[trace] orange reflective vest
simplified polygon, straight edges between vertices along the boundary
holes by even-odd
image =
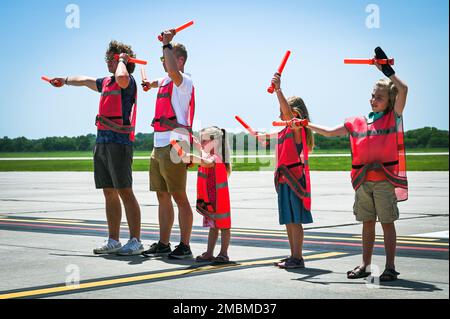
[[[384,173],[387,179],[395,188],[396,197],[398,201],[403,201],[408,199],[408,186],[406,174],[406,160],[402,118],[396,116],[393,110],[372,123],[368,123],[366,117],[353,117],[346,120],[344,125],[349,132],[350,142],[352,157],[352,165],[351,178],[353,187],[356,191],[366,179],[368,172],[372,171],[376,171]]]
[[[277,192],[278,192],[280,183],[287,183],[294,193],[301,199],[306,210],[311,211],[311,190],[309,169],[307,140],[305,128],[302,128],[302,143],[303,149],[299,156],[294,139],[294,133],[290,127],[287,127],[278,133],[277,153],[277,167],[274,179]],[[305,175],[306,187],[303,187],[299,180]]]
[[[227,229],[231,228],[230,200],[228,184],[228,179],[226,167],[224,163],[217,162],[213,168],[206,168],[199,166],[198,170],[197,189],[197,199],[196,210],[202,215],[210,219],[214,222],[215,228],[222,229]],[[213,203],[208,194],[208,179],[214,179],[214,196],[215,199]]]
[[[118,133],[129,134],[130,141],[135,141],[135,130],[137,107],[137,88],[135,92],[135,102],[133,105],[130,115],[130,125],[123,125],[122,102],[121,89],[117,82],[113,82],[111,77],[106,77],[102,83],[102,89],[100,102],[98,115],[96,117],[96,125],[99,130],[110,130]]]
[[[151,125],[154,129],[155,132],[164,132],[173,130],[178,128],[182,128],[187,130],[192,135],[192,128],[195,111],[195,91],[193,87],[190,100],[189,109],[188,125],[182,125],[177,122],[177,117],[172,105],[172,95],[174,83],[169,79],[165,79],[162,86],[159,89],[156,102],[155,115]]]

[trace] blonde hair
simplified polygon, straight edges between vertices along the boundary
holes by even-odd
[[[219,141],[219,144],[220,150],[214,150],[216,155],[219,155],[221,158],[223,163],[225,164],[228,175],[231,175],[232,167],[230,159],[230,148],[227,133],[225,129],[222,129],[216,126],[210,126],[212,127],[205,128],[200,131],[200,136],[201,142],[206,141],[210,141],[215,140]]]
[[[309,113],[305,104],[302,98],[295,96],[288,98],[288,103],[290,106],[293,112],[297,114],[296,118],[305,119],[306,119],[311,122],[310,118]],[[314,137],[312,132],[310,128],[306,127],[305,129],[306,133],[306,142],[309,150],[312,151],[315,145],[314,141]]]
[[[395,102],[398,92],[398,90],[394,83],[389,79],[384,78],[379,80],[375,83],[375,88],[378,88],[387,91],[389,97],[388,106],[386,110],[384,111],[385,115],[394,109]]]

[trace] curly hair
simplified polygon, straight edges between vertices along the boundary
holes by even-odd
[[[106,52],[107,57],[114,54],[118,54],[125,53],[129,56],[133,58],[137,57],[136,56],[132,49],[132,47],[128,45],[122,43],[115,40],[112,40],[109,44],[109,46]],[[129,74],[132,74],[135,70],[136,65],[133,63],[128,63],[127,66],[127,70]]]

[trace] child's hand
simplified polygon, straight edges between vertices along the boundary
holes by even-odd
[[[300,128],[308,126],[309,122],[307,119],[301,119],[293,118],[289,123],[291,128],[294,129],[300,129]]]
[[[273,85],[275,90],[279,90],[280,89],[281,81],[281,75],[279,73],[275,73],[274,77],[272,79],[272,83]]]
[[[54,78],[50,80],[50,84],[54,87],[58,88],[63,87],[65,83],[65,79],[61,78]]]
[[[375,62],[376,67],[381,71],[382,71],[385,76],[389,78],[390,77],[395,74],[395,72],[390,64],[386,64],[380,65],[376,63]],[[388,59],[387,55],[385,53],[380,47],[376,47],[378,48],[375,48],[375,59]]]

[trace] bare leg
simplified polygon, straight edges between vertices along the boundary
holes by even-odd
[[[173,193],[171,194],[175,201],[178,207],[179,213],[178,217],[179,221],[181,236],[181,242],[185,244],[185,245],[189,245],[192,230],[193,222],[193,215],[188,198],[186,192],[181,193]]]
[[[384,234],[384,243],[386,254],[386,268],[391,269],[395,269],[395,265],[396,245],[396,240],[397,242],[395,224],[393,223],[382,223],[383,230]]]
[[[106,211],[107,222],[108,224],[109,238],[119,241],[120,237],[121,216],[122,216],[120,199],[118,194],[116,190],[112,188],[104,188],[103,191],[105,197]]]
[[[169,244],[171,232],[174,221],[174,211],[172,202],[170,194],[166,192],[157,192],[157,196],[159,204],[158,214],[159,214],[160,241],[165,245]]]
[[[294,224],[285,224],[288,236],[291,253],[290,256],[294,256],[295,252],[294,249],[293,234],[293,230],[292,225]]]
[[[130,234],[130,238],[136,238],[140,241],[141,229],[141,214],[139,205],[134,195],[132,188],[126,188],[124,189],[117,189],[118,193],[123,202],[124,206],[129,227]]]
[[[304,237],[304,233],[303,228],[301,224],[291,224],[292,230],[291,229],[292,234],[293,250],[294,252],[293,257],[297,259],[301,259],[302,257],[302,253]]]
[[[228,257],[228,250],[231,238],[231,230],[229,229],[222,229],[221,232],[221,249],[220,254]]]
[[[363,247],[363,262],[362,267],[364,268],[370,265],[372,257],[375,238],[375,229],[376,221],[365,221],[367,222],[363,222],[362,243]]]
[[[217,242],[219,231],[218,229],[214,228],[210,228],[209,232],[208,241],[208,245],[206,255],[205,257],[213,257],[214,255],[214,250]]]

